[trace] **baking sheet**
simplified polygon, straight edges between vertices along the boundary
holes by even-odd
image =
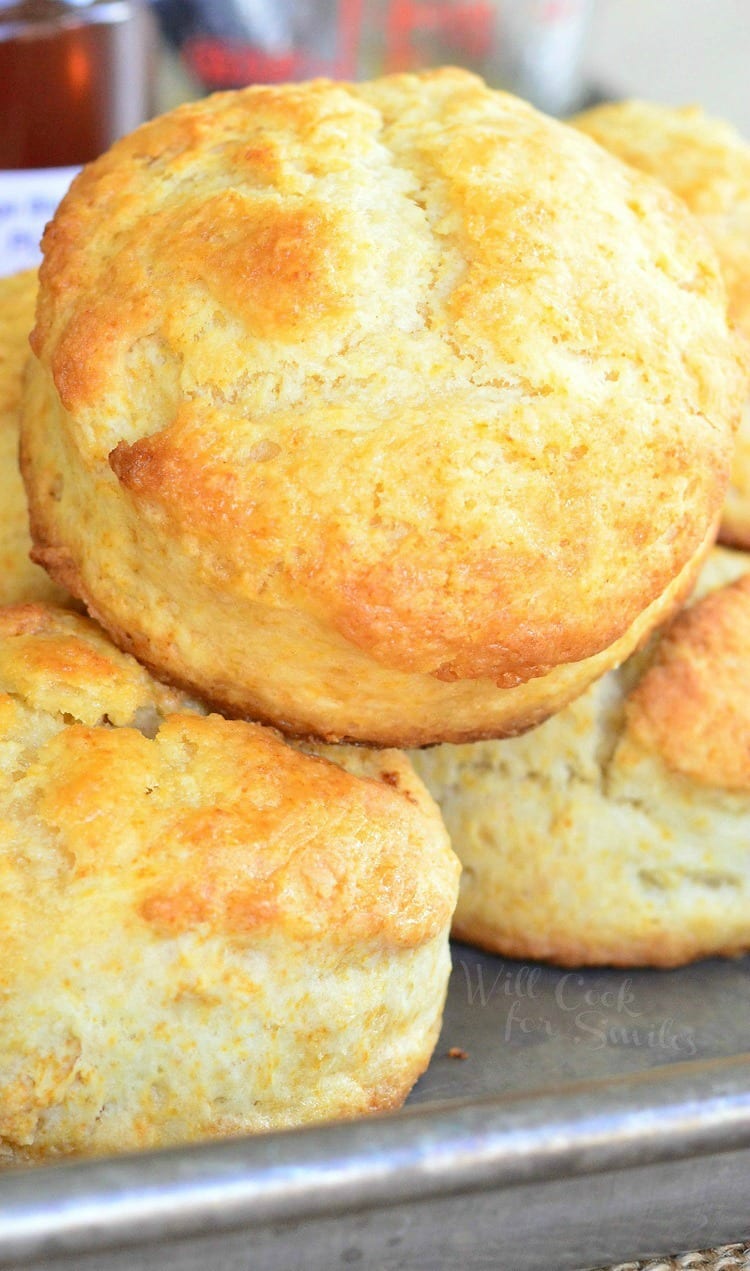
[[[410,1103],[456,1096],[465,1081],[472,1097],[512,1094],[539,1088],[551,1088],[569,1082],[627,1076],[668,1064],[739,1055],[750,1050],[750,957],[731,961],[710,960],[672,971],[591,969],[571,971],[485,956],[467,946],[454,944],[452,978],[441,1043],[428,1073],[412,1095]],[[470,1056],[457,1070],[444,1054],[451,1045],[465,1048]]]
[[[750,960],[710,961],[675,971],[566,971],[492,958],[457,944],[443,1031],[433,1062],[402,1113],[361,1122],[3,1175],[0,1179],[0,1266],[54,1267],[237,1271],[253,1268],[375,1267],[379,1269],[460,1267],[553,1271],[744,1238],[750,1228]]]

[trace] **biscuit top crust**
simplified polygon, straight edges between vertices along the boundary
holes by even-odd
[[[104,906],[127,898],[133,922],[164,938],[197,928],[240,943],[281,929],[294,938],[373,941],[381,945],[412,946],[446,931],[455,900],[459,868],[437,810],[404,755],[394,751],[326,749],[333,761],[292,748],[269,729],[202,713],[189,699],[157,683],[130,657],[117,651],[90,620],[38,604],[0,609],[0,890],[5,918],[0,938],[0,967],[8,968],[24,906],[39,904],[42,889],[51,908],[91,886],[100,888]]]
[[[750,790],[750,575],[746,574],[730,585],[709,594],[679,615],[657,643],[654,659],[626,702],[626,736],[646,750],[657,753],[668,768],[701,784],[741,791]]]
[[[731,317],[750,337],[750,146],[729,123],[712,118],[695,106],[676,108],[636,100],[598,106],[570,121],[625,162],[662,180],[700,218],[720,258],[729,291]]]
[[[722,503],[735,424],[746,389],[746,367],[726,324],[726,297],[716,260],[681,202],[577,133],[461,71],[448,70],[352,85],[325,82],[247,89],[182,107],[129,135],[78,177],[46,234],[34,350],[55,381],[72,450],[162,534],[251,599],[308,613],[388,667],[450,679],[487,677],[505,688],[600,651],[618,638],[694,554]]]
[[[153,732],[169,713],[182,709],[200,709],[187,696],[156,681],[135,659],[117,649],[95,623],[79,615],[46,604],[34,603],[0,607],[0,691],[22,702],[27,709],[42,712],[60,720],[94,726],[133,726],[146,730],[146,717],[150,718]]]

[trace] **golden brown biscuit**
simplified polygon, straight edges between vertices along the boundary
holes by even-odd
[[[681,202],[570,130],[461,70],[349,85],[324,83],[254,88],[182,107],[120,142],[76,181],[46,235],[23,453],[38,559],[140,660],[233,713],[264,719],[291,733],[401,745],[503,734],[539,721],[625,655],[686,589],[723,500],[733,431],[746,390],[745,368],[725,321],[725,295],[716,260]]]
[[[658,178],[683,199],[702,224],[716,250],[727,283],[730,316],[746,336],[750,338],[750,146],[729,123],[709,117],[698,107],[675,108],[635,100],[599,106],[576,117],[572,122],[621,159]],[[750,407],[746,407],[733,460],[731,482],[723,514],[720,535],[723,541],[739,547],[750,548]]]
[[[459,871],[438,812],[404,756],[396,752],[338,749],[334,762],[293,749],[266,728],[202,714],[178,693],[158,684],[82,616],[36,605],[0,610],[0,1157],[9,1163],[156,1145],[352,1116],[398,1105],[427,1064],[437,1036],[449,970],[448,931]]]
[[[65,593],[53,583],[48,574],[30,559],[31,544],[26,499],[18,464],[19,417],[23,368],[29,357],[29,334],[33,325],[37,285],[36,270],[0,278],[0,605],[27,600],[55,600],[64,603]]]
[[[463,868],[454,932],[460,938],[508,956],[537,958],[563,964],[674,965],[707,955],[744,953],[750,943],[750,556],[717,548],[701,578],[703,598],[687,609],[644,651],[605,676],[563,712],[522,738],[459,747],[445,746],[414,754],[415,766],[439,802]]]

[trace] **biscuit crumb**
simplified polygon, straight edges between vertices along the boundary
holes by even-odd
[[[468,1059],[469,1055],[467,1051],[462,1048],[455,1046],[448,1048],[447,1057],[451,1059],[464,1060]]]

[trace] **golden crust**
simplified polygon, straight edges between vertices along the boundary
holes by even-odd
[[[679,615],[661,639],[653,662],[627,701],[626,726],[631,738],[649,751],[653,751],[670,770],[683,774],[698,784],[750,792],[750,578],[745,575],[733,584],[705,598],[698,604]]]
[[[731,124],[708,116],[697,106],[679,108],[633,100],[600,105],[575,117],[571,122],[627,163],[661,180],[688,205],[692,213],[700,219],[718,254],[727,283],[732,318],[750,337],[750,146]]]
[[[605,676],[556,717],[522,738],[462,747],[445,746],[414,754],[415,766],[440,804],[463,870],[453,935],[504,955],[548,960],[563,965],[603,964],[668,966],[715,954],[734,955],[750,949],[750,872],[748,868],[750,700],[744,686],[750,675],[750,557],[717,548],[701,578],[700,596],[651,646]]]
[[[698,107],[674,108],[635,100],[599,106],[576,117],[572,123],[627,163],[662,180],[675,193],[681,197],[701,223],[717,253],[727,285],[730,317],[746,336],[750,338],[750,146],[729,123],[709,117]],[[750,548],[750,414],[746,407],[732,466],[731,483],[722,520],[721,541],[739,547]]]
[[[31,270],[0,279],[0,605],[26,600],[47,600],[63,602],[66,598],[45,572],[30,560],[31,543],[25,494],[18,463],[19,422],[23,369],[29,357],[29,334],[33,325],[37,283],[36,271]]]
[[[74,613],[36,602],[0,608],[0,685],[3,691],[22,701],[27,708],[96,727],[107,722],[115,726],[134,725],[143,711],[156,711],[160,717],[192,704],[182,695],[153,680],[133,659],[116,648],[93,623]]]
[[[156,682],[85,618],[38,604],[0,610],[0,1040],[0,1157],[16,1160],[135,1147],[347,1116],[400,1102],[427,1063],[437,1035],[449,968],[447,938],[459,870],[438,813],[404,756],[396,752],[295,750],[260,726],[202,714],[190,700]]]
[[[78,178],[45,237],[24,458],[39,559],[76,590],[115,637],[151,665],[231,711],[273,721],[288,731],[388,743],[507,732],[540,718],[562,697],[566,670],[616,644],[696,554],[720,505],[746,371],[724,321],[725,298],[715,261],[680,204],[567,129],[461,71],[355,85],[314,84],[245,90],[181,108],[122,141]],[[268,642],[281,646],[273,675],[266,671]],[[571,678],[571,693],[587,683],[595,667]],[[466,690],[463,718],[451,690]]]

